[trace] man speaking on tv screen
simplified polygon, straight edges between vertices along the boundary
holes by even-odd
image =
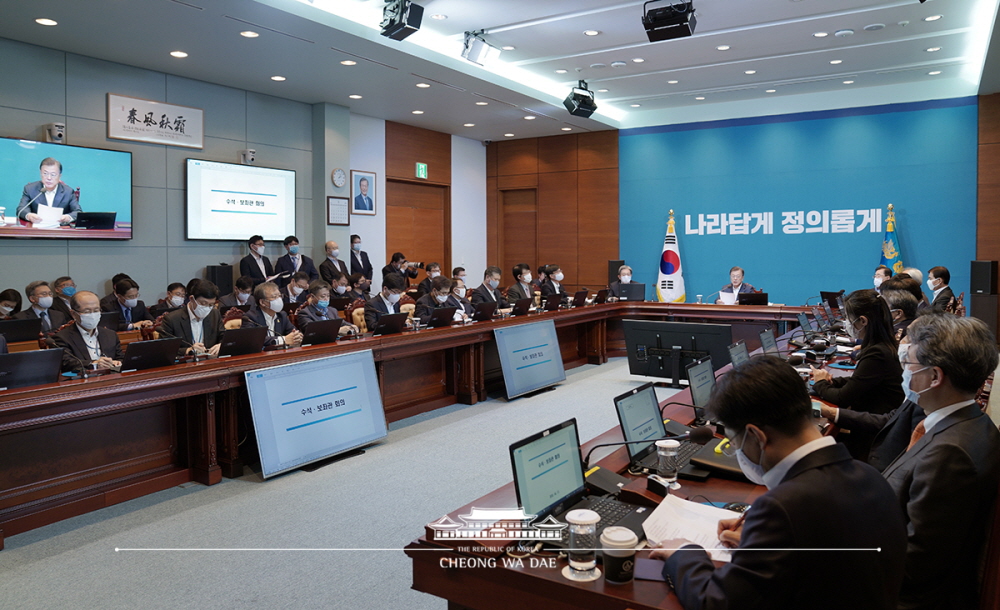
[[[58,224],[65,225],[76,221],[77,213],[81,210],[76,193],[67,185],[61,181],[62,165],[58,160],[47,156],[40,164],[40,180],[26,184],[17,211],[17,217],[35,225],[48,225],[46,217],[54,219],[57,210],[62,212],[58,219]],[[46,206],[47,210],[40,210],[38,206]]]

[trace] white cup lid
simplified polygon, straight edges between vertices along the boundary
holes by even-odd
[[[627,528],[619,526],[612,526],[605,528],[601,536],[602,545],[619,548],[634,548],[638,543],[638,537],[633,531]]]
[[[660,440],[655,443],[657,447],[668,448],[672,448],[676,449],[680,447],[679,441],[675,440]]]
[[[594,511],[587,509],[577,509],[566,514],[566,519],[570,524],[582,525],[597,524],[600,520],[600,516]]]

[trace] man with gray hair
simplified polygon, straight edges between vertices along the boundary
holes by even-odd
[[[53,304],[53,292],[49,283],[45,281],[33,281],[26,286],[25,293],[32,306],[15,315],[15,319],[42,319],[42,332],[53,332],[57,330],[68,321],[65,315],[58,311],[50,309]]]
[[[619,267],[618,274],[618,280],[610,284],[608,290],[608,297],[610,301],[618,300],[621,296],[621,286],[624,284],[628,284],[632,283],[632,276],[633,272],[631,267],[627,265],[623,265]]]
[[[915,318],[917,313],[918,301],[914,295],[905,290],[887,288],[881,291],[881,295],[886,301],[889,307],[892,318],[896,341],[899,342],[902,338],[906,336],[908,326],[912,323]]]
[[[906,517],[908,536],[905,576],[900,595],[900,608],[964,609],[977,607],[979,565],[987,536],[989,520],[1000,484],[1000,431],[974,401],[978,390],[999,362],[995,338],[983,321],[946,314],[923,315],[908,327],[909,346],[903,361],[903,386],[909,400],[917,404],[927,417],[913,429],[908,446],[882,473],[895,492]],[[898,418],[878,434],[892,433],[891,427],[906,424]]]

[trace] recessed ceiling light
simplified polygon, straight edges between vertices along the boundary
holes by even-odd
[[[731,47],[728,45],[720,45],[715,48],[720,51],[725,51],[730,50]]]
[[[604,93],[606,93],[610,91],[607,89],[598,89],[597,92]]]
[[[942,18],[942,15],[932,15],[925,18],[924,19],[925,22],[932,22],[938,20]]]
[[[678,84],[679,81],[677,80],[668,80],[667,83],[670,84]]]
[[[410,112],[415,115],[420,115],[424,114],[424,111],[420,110],[415,110]]]
[[[188,53],[181,51],[174,51],[170,53],[170,55],[176,58],[184,58],[188,57]]]
[[[569,71],[565,69],[558,69],[554,71],[558,74],[565,74]]]
[[[817,32],[813,34],[814,37],[819,38],[823,38],[828,36],[828,32]]]
[[[854,34],[854,30],[850,29],[842,29],[835,32],[835,36],[841,38],[851,36]]]
[[[467,127],[473,127],[476,125],[473,123],[466,123],[462,126]]]
[[[483,101],[479,101],[474,104],[481,106],[484,106],[488,105],[488,102]]]
[[[937,75],[941,74],[941,72],[940,70],[936,70],[928,73],[928,75]]]
[[[272,81],[281,82],[285,81],[286,77],[278,75],[277,75],[270,77]]]
[[[926,49],[927,52],[936,52],[941,50],[941,47],[931,47]]]
[[[842,84],[848,85],[852,84],[856,81],[852,80],[846,80],[842,82],[844,83]]]
[[[444,20],[448,18],[447,15],[441,14],[435,14],[431,16],[432,19],[439,20]]]
[[[348,98],[357,100],[362,99],[362,96],[357,94],[353,94],[348,96],[350,97]]]
[[[774,93],[777,91],[774,89],[769,89],[764,92],[768,93]]]
[[[504,51],[512,51],[516,49],[516,47],[509,45],[505,45],[507,46],[503,46],[500,48]]]
[[[602,33],[600,32],[602,31],[594,30],[586,30],[582,33],[587,36],[596,36]]]
[[[699,96],[695,97],[695,99],[701,101],[699,100],[704,100],[707,99],[703,96]]]
[[[616,68],[624,67],[627,66],[627,63],[623,61],[615,61],[611,62],[611,67]]]
[[[842,60],[836,59],[838,60],[832,60],[831,59],[830,64],[834,65],[838,65],[842,63]]]
[[[524,116],[524,119],[527,120],[532,120],[536,119],[536,117],[532,115],[531,115]]]
[[[44,26],[56,26],[57,22],[51,19],[43,18],[39,18],[34,21],[37,23]]]
[[[560,129],[563,131],[570,131],[573,129],[569,127],[564,127]]]
[[[885,24],[876,23],[875,24],[871,24],[864,26],[864,31],[879,31],[885,28]]]
[[[357,62],[353,60],[344,60],[340,62],[342,65],[349,66],[353,66],[357,64]]]
[[[756,70],[747,70],[746,69],[745,74],[750,75],[756,74]]]
[[[632,59],[633,63],[643,63],[645,60],[642,58],[634,58]]]
[[[631,104],[630,106],[634,108],[637,108],[642,106],[639,104]]]
[[[506,137],[514,137],[514,134],[512,133],[507,133],[503,135]]]
[[[416,87],[421,88],[429,88],[431,85],[427,83],[418,83],[417,82]]]
[[[244,31],[240,32],[240,35],[247,38],[255,38],[259,37],[259,33],[258,33],[254,31],[246,30],[248,31]]]

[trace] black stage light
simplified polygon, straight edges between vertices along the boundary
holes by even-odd
[[[694,32],[696,25],[696,16],[692,1],[663,0],[650,0],[644,3],[644,14],[642,18],[642,22],[650,42],[654,42],[691,36]],[[667,5],[652,9],[646,8],[650,4],[667,1]]]
[[[564,101],[564,105],[571,115],[587,118],[591,116],[597,109],[594,93],[587,88],[587,84],[584,80],[580,80],[577,87],[573,88],[570,93]]]
[[[382,35],[397,41],[402,40],[411,34],[419,30],[422,21],[423,7],[406,0],[387,0],[383,12],[383,19],[380,25]]]

